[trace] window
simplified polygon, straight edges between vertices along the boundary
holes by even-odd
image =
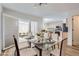
[[[20,21],[19,22],[19,33],[25,33],[29,32],[29,22],[27,21],[28,22]]]
[[[36,21],[31,21],[31,31],[34,36],[37,32],[37,25],[38,25]]]
[[[28,33],[30,30],[34,36],[37,32],[38,28],[37,29],[38,23],[35,21],[30,21],[32,22],[28,21],[19,21],[19,33]],[[30,27],[30,25],[31,25],[31,26]]]

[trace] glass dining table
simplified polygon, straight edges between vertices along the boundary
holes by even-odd
[[[53,40],[49,41],[48,40],[44,41],[34,41],[30,40],[27,42],[32,42],[30,43],[34,44],[35,48],[37,48],[39,51],[39,56],[42,56],[42,51],[53,47],[55,45],[56,41]]]

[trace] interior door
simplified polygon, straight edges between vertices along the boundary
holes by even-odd
[[[74,16],[72,20],[72,37],[73,41],[72,42],[73,45],[79,45],[79,16]]]

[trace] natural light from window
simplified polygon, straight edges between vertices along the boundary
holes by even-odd
[[[29,32],[29,22],[27,21],[28,22],[20,21],[19,22],[19,33],[25,33]]]

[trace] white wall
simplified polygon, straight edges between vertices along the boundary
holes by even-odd
[[[72,46],[72,17],[69,17],[68,20],[68,38],[67,42],[69,43],[66,43],[70,46]]]
[[[1,3],[0,5],[0,54],[1,52],[1,16],[2,10]]]

